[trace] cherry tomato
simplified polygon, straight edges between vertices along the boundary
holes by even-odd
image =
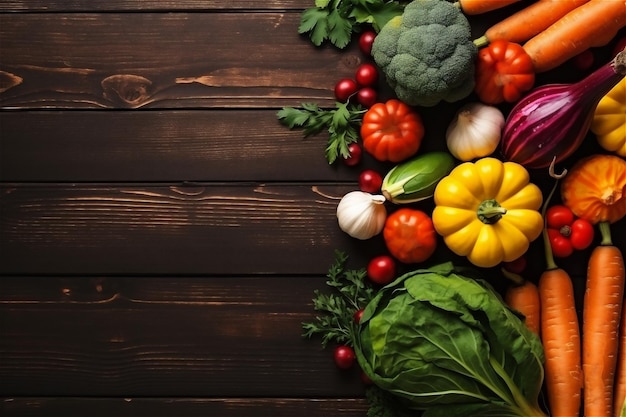
[[[546,220],[548,227],[555,228],[559,228],[570,225],[574,220],[574,215],[572,211],[566,206],[562,205],[555,205],[548,208],[546,212]]]
[[[594,230],[593,226],[588,220],[576,217],[568,206],[560,205],[555,205],[548,208],[546,212],[546,219],[547,231],[551,248],[555,257],[568,257],[576,250],[583,250],[590,246],[594,238]]]
[[[348,166],[354,166],[358,164],[361,160],[362,156],[362,150],[361,146],[353,142],[348,145],[348,149],[350,153],[349,157],[343,159],[344,164]]]
[[[363,54],[367,56],[371,56],[372,45],[376,36],[375,32],[371,30],[367,30],[362,33],[359,38],[359,48]]]
[[[573,247],[570,241],[566,237],[562,236],[558,229],[549,229],[547,230],[551,248],[554,256],[556,257],[563,258],[570,256],[573,252]]]
[[[384,285],[392,281],[396,275],[396,267],[395,260],[391,256],[381,255],[370,260],[367,267],[367,277],[373,282],[377,284]]]
[[[380,192],[382,185],[383,180],[382,176],[378,172],[371,169],[367,169],[362,171],[359,177],[359,187],[361,191],[372,193],[376,193]]]
[[[574,65],[580,70],[584,71],[589,69],[593,66],[595,58],[594,54],[591,49],[587,49],[574,57],[573,60]]]
[[[337,82],[334,88],[334,94],[336,99],[340,102],[347,102],[351,96],[352,96],[357,92],[359,88],[356,82],[353,79],[345,78]]]
[[[354,365],[356,358],[354,351],[351,347],[343,345],[339,345],[341,346],[336,347],[334,353],[334,361],[337,367],[341,369],[349,369]]]
[[[570,241],[575,250],[581,250],[585,249],[589,247],[593,241],[595,233],[593,226],[590,222],[585,219],[577,218],[570,226],[571,230]]]
[[[379,75],[378,69],[374,64],[368,63],[364,63],[359,66],[356,71],[355,75],[355,79],[358,85],[362,87],[369,87],[373,86],[377,83]]]
[[[360,322],[363,315],[364,309],[360,309],[356,311],[353,316],[355,322],[358,323]]]
[[[378,96],[376,90],[371,87],[362,87],[357,92],[357,102],[366,108],[369,108],[376,104]]]
[[[503,262],[502,267],[504,268],[508,271],[517,274],[522,274],[525,270],[527,266],[527,260],[525,256],[521,256],[521,257],[515,260],[508,262]]]
[[[362,382],[366,385],[372,385],[373,383],[373,382],[366,373],[362,371],[361,374],[361,378]]]

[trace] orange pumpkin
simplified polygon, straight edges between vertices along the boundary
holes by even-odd
[[[594,224],[601,222],[615,223],[626,215],[626,160],[614,155],[596,154],[579,160],[562,181],[561,192],[563,203],[567,206],[579,217],[586,219]]]

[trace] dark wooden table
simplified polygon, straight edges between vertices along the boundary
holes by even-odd
[[[335,368],[328,350],[301,337],[301,322],[313,318],[311,299],[315,289],[324,287],[325,275],[336,248],[349,252],[352,266],[362,268],[369,257],[384,252],[382,241],[357,242],[338,230],[335,214],[338,197],[355,188],[359,168],[388,169],[368,158],[357,168],[328,164],[324,158],[325,135],[304,139],[300,131],[287,130],[275,119],[278,108],[308,102],[333,106],[333,86],[338,79],[351,76],[364,58],[354,45],[341,52],[329,46],[318,48],[296,33],[301,11],[314,3],[309,0],[246,1],[242,0],[147,1],[111,0],[105,2],[29,0],[0,3],[0,410],[2,416],[344,416],[365,416],[366,406],[358,370],[343,372]],[[458,103],[423,111],[428,130],[423,149],[445,149],[442,133]],[[578,257],[563,264],[582,284],[586,258]],[[542,268],[540,242],[530,250],[538,260],[528,273],[535,278]],[[625,249],[624,220],[614,227],[617,243]],[[574,71],[544,76],[567,81],[581,76]],[[432,262],[451,258],[443,244]],[[488,20],[474,18],[477,34]],[[494,281],[502,280],[496,270],[484,271]],[[545,175],[533,174],[547,186]]]

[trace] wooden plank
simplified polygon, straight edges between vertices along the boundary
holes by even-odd
[[[0,405],[0,410],[5,412],[4,416],[19,417],[84,417],[87,409],[90,417],[137,417],[141,416],[152,417],[205,417],[209,416],[230,417],[256,417],[260,416],[289,417],[296,415],[303,417],[362,417],[366,415],[367,405],[364,399],[359,398],[234,398],[85,398],[7,398]]]
[[[364,387],[357,368],[343,372],[334,366],[331,349],[322,349],[319,339],[302,338],[301,322],[315,320],[311,299],[315,289],[324,287],[325,277],[191,277],[41,277],[7,276],[0,280],[0,310],[3,336],[0,340],[0,392],[5,396],[94,396],[117,397],[153,396],[227,397],[287,397],[302,398],[362,396]]]
[[[0,112],[0,180],[7,182],[66,182],[222,181],[341,181],[356,182],[358,168],[349,168],[340,163],[330,169],[324,155],[328,134],[324,133],[304,139],[301,130],[289,130],[277,121],[276,110],[263,110],[121,111],[64,111]]]
[[[297,34],[300,13],[156,13],[0,14],[0,87],[0,106],[6,108],[152,108],[265,106],[295,105],[306,99],[332,105],[334,85],[339,78],[352,75],[363,58],[357,47],[341,52],[331,47],[317,48]]]
[[[44,274],[73,273],[242,274],[325,273],[327,261],[337,247],[354,253],[354,245],[362,244],[339,230],[336,218],[336,207],[339,198],[354,186],[323,184],[236,184],[109,185],[3,185],[0,189],[0,272]],[[381,250],[382,242],[371,242],[373,249]],[[364,256],[371,254],[366,248]]]
[[[26,0],[20,1],[4,0],[0,5],[0,12],[34,12],[91,12],[142,11],[185,11],[244,10],[248,11],[253,10],[297,10],[315,6],[311,0],[272,0],[262,1],[240,0],[184,0],[180,1],[164,0],[111,0],[106,2],[83,0]]]

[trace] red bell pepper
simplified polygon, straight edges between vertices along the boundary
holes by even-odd
[[[562,205],[556,205],[549,207],[546,213],[546,219],[547,231],[550,243],[554,256],[563,258],[571,255],[576,250],[583,250],[590,246],[594,238],[595,234],[593,226],[588,220],[576,217],[569,207]]]
[[[523,93],[531,89],[535,81],[535,73],[532,60],[520,44],[503,40],[495,40],[479,51],[476,62],[475,83],[475,91],[481,101],[487,104],[498,104],[504,102],[513,103],[520,99]]]

